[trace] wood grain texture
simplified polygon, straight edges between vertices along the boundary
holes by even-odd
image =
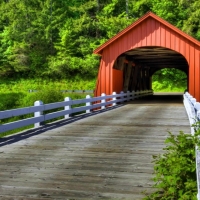
[[[177,134],[181,129],[189,134],[190,130],[189,123],[182,103],[166,103],[166,99],[162,102],[153,99],[148,101],[142,100],[137,100],[118,108],[83,119],[61,127],[57,129],[53,129],[9,145],[0,146],[0,199],[21,199],[25,200],[48,199],[128,199],[133,200],[142,199],[144,189],[148,192],[153,191],[151,178],[153,172],[152,155],[161,153],[164,146],[163,141],[168,135],[167,131]]]

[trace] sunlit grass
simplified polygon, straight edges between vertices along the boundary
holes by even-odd
[[[0,93],[15,92],[27,92],[30,90],[40,90],[48,88],[53,88],[59,90],[94,90],[95,88],[96,81],[95,79],[87,80],[70,80],[64,79],[60,80],[42,79],[23,79],[15,80],[9,79],[7,80],[0,80]]]
[[[173,85],[169,83],[170,84],[163,84],[157,81],[154,81],[152,84],[152,88],[154,91],[155,92],[183,92],[185,91],[187,87],[186,83],[182,86],[178,87]]]

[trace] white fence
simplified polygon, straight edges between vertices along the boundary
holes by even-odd
[[[49,104],[45,104],[41,101],[36,101],[33,106],[29,107],[10,110],[0,111],[0,120],[3,119],[34,113],[34,117],[29,118],[9,123],[5,124],[0,124],[0,133],[20,128],[25,126],[34,124],[35,128],[39,127],[45,121],[59,117],[65,117],[65,119],[69,118],[71,114],[84,111],[88,113],[95,109],[104,109],[109,106],[114,106],[118,103],[122,103],[128,101],[153,94],[153,90],[147,90],[143,91],[131,92],[116,94],[114,91],[112,95],[108,95],[102,94],[101,96],[92,98],[88,94],[85,99],[72,100],[67,96],[63,102],[58,102]],[[43,111],[52,110],[52,109],[63,108],[63,110],[46,114],[43,114]],[[84,106],[73,107],[71,106],[77,105],[81,105],[79,104],[84,104]]]
[[[79,93],[83,94],[94,93],[94,90],[60,90],[60,92],[67,93]],[[30,93],[34,92],[38,92],[40,90],[36,90],[30,89],[27,91]]]
[[[192,126],[196,121],[200,121],[200,103],[195,101],[197,100],[187,92],[184,95],[184,105],[186,109],[186,113],[187,112],[191,127],[191,134],[194,134],[195,131],[193,126]],[[197,180],[197,184],[198,190],[197,199],[200,200],[200,151],[196,146],[196,164]]]

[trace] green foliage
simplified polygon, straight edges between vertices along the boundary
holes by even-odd
[[[25,107],[32,106],[33,106],[35,101],[40,100],[45,104],[56,102],[62,101],[64,100],[63,95],[60,91],[55,89],[56,88],[46,88],[41,90],[40,90],[37,92],[30,93],[20,100],[20,105]]]
[[[184,6],[186,5],[185,4],[180,2],[181,1],[171,0],[152,0],[152,11],[169,22],[181,29],[183,27],[184,21],[185,20],[187,19],[188,15],[189,8]]]
[[[129,16],[133,17],[131,18],[135,18],[137,19],[144,15],[146,13],[150,11],[152,11],[152,4],[153,4],[152,0],[133,0],[129,2],[129,9],[130,11]]]
[[[0,93],[14,92],[17,93],[17,92],[26,93],[29,91],[27,90],[39,90],[47,88],[53,88],[59,90],[94,90],[95,88],[96,80],[94,79],[83,79],[85,78],[80,79],[80,77],[73,77],[73,79],[56,79],[58,80],[52,79],[39,79],[41,78],[33,79],[17,79],[19,80],[11,79],[0,79]]]
[[[179,1],[171,0],[103,0],[99,1],[95,0],[55,0],[46,0],[42,1],[36,0],[12,0],[6,1],[0,0],[0,78],[5,77],[18,79],[19,78],[46,78],[57,79],[62,78],[72,79],[73,77],[94,79],[97,75],[100,57],[92,55],[93,50],[150,10],[186,32],[196,38],[200,39],[200,26],[199,15],[200,1],[193,1],[181,0]],[[178,86],[174,86],[175,82],[167,90],[183,87],[177,80]],[[172,83],[163,79],[163,85],[171,85]],[[162,82],[156,80],[155,89]]]
[[[199,144],[199,140],[198,136],[200,132],[196,132],[194,136],[190,134],[186,134],[181,131],[178,135],[174,135],[169,132],[169,137],[165,141],[167,146],[163,149],[164,153],[157,156],[153,156],[154,160],[154,166],[155,176],[153,179],[155,183],[154,186],[158,190],[144,198],[144,200],[158,200],[156,199],[163,200],[171,199],[190,200],[196,200],[197,190],[196,172],[195,155],[195,146]]]
[[[199,20],[200,16],[200,1],[193,1],[189,2],[185,0],[185,1],[183,0],[184,4],[185,2],[186,6],[188,6],[186,10],[188,11],[188,18],[184,21],[183,28],[182,28],[185,32],[199,40],[200,40],[200,24]]]
[[[17,81],[12,79],[1,79],[0,82],[0,111],[10,109],[21,108],[19,107],[33,106],[35,100],[41,100],[45,103],[49,103],[59,101],[63,101],[65,97],[69,96],[73,99],[81,98],[85,98],[86,94],[80,95],[82,94],[70,94],[59,92],[62,90],[94,90],[95,86],[95,79],[89,80],[79,80],[78,78],[74,80],[68,80],[60,79],[62,80],[53,81],[50,79],[18,79]],[[28,90],[37,90],[40,92],[29,93]]]
[[[187,76],[183,71],[173,68],[166,68],[158,71],[154,74],[152,79],[153,83],[153,89],[155,92],[160,91],[167,92],[171,91],[176,92],[184,92],[187,87]]]
[[[33,106],[35,101],[40,100],[41,100],[45,103],[51,103],[61,101],[63,101],[63,94],[59,91],[53,88],[48,88],[38,92],[32,93],[27,93],[27,95],[23,94],[22,96],[20,93],[14,93],[6,94],[5,97],[4,101],[1,102],[0,106],[2,106],[2,110],[8,109],[8,110],[13,108],[20,107],[26,107]],[[4,119],[0,121],[0,124],[9,123],[15,121],[24,119],[28,118],[33,117],[33,114],[29,114],[25,115],[22,115],[17,117],[7,118],[9,119]],[[2,134],[0,134],[0,138],[14,133],[22,131],[26,129],[29,129],[33,127],[33,125],[28,125],[30,126],[21,127],[21,128],[10,131],[5,132]],[[48,113],[50,112],[54,112],[60,109],[53,109],[55,110],[48,111]],[[12,95],[16,94],[15,95],[15,96]],[[13,96],[14,98],[11,97]]]
[[[0,93],[0,100],[1,98],[0,105],[0,111],[4,110],[8,110],[14,108],[19,107],[19,103],[18,101],[19,99],[23,99],[24,98],[24,94],[19,92],[8,92],[6,93]]]
[[[108,39],[112,37],[117,33],[119,32],[133,22],[133,20],[131,19],[127,19],[125,11],[119,15],[120,16],[110,18],[110,17],[99,14],[98,18],[97,16],[98,21],[97,25],[99,26],[99,30],[100,34]]]

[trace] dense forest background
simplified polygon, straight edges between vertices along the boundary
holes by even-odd
[[[94,79],[97,75],[99,64],[99,57],[93,54],[93,50],[147,12],[151,11],[197,39],[200,40],[200,0],[41,0],[0,0],[0,78],[30,78],[75,79]],[[186,81],[186,76],[180,73],[181,78],[173,75],[178,71],[165,69],[158,72],[154,78],[157,83],[161,82],[164,77],[167,81],[167,85],[171,81],[178,83]]]

